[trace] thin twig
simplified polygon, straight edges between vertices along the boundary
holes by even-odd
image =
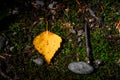
[[[0,75],[6,79],[11,80],[12,80],[12,79],[0,70]]]
[[[96,20],[100,20],[99,19],[95,14],[92,9],[88,8],[88,10],[91,16],[95,18]]]
[[[5,57],[1,55],[0,56],[1,59],[5,59]]]
[[[91,50],[90,39],[90,35],[89,31],[88,24],[85,24],[85,32],[86,44],[86,50],[87,56],[89,60],[89,61],[87,62],[91,64],[92,60]]]

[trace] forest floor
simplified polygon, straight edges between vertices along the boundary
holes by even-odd
[[[0,80],[6,80],[4,79],[13,80],[67,80],[80,80],[78,79],[85,80],[120,80],[120,9],[120,2],[112,0],[110,1],[103,0],[105,1],[94,0],[88,1],[88,3],[87,4],[82,1],[76,0],[70,1],[68,0],[62,2],[58,2],[54,4],[47,3],[46,5],[42,7],[36,6],[36,3],[32,4],[34,8],[30,11],[26,11],[17,15],[15,22],[10,24],[8,29],[0,31],[0,36],[1,37],[0,44]],[[33,39],[39,34],[45,31],[47,26],[46,21],[48,22],[48,30],[60,36],[61,36],[62,40],[61,46],[57,52],[56,51],[55,55],[49,65],[46,62],[43,55],[42,55],[34,48],[33,43]],[[96,68],[94,72],[90,74],[86,75],[75,74],[68,69],[68,64],[72,62],[83,61],[87,61],[86,49],[85,42],[84,27],[86,23],[88,24],[90,32],[90,40],[92,49],[93,65]],[[37,58],[41,58],[44,60],[44,64],[40,65],[38,65],[32,61]],[[100,65],[96,64],[96,60],[98,60],[102,61]]]

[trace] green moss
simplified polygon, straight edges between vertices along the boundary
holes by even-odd
[[[91,74],[87,75],[81,75],[75,74],[69,71],[67,67],[69,63],[73,62],[74,61],[85,61],[86,56],[85,37],[84,35],[81,36],[82,42],[81,40],[82,46],[83,47],[78,47],[77,38],[78,38],[77,34],[69,34],[66,29],[66,28],[61,27],[61,22],[56,20],[55,20],[53,25],[49,25],[49,29],[50,31],[55,33],[62,37],[63,41],[60,48],[56,53],[52,60],[52,61],[48,66],[46,63],[42,66],[39,66],[32,62],[33,59],[37,57],[41,57],[37,51],[35,50],[34,52],[34,47],[32,43],[34,37],[46,30],[45,25],[46,27],[46,24],[44,20],[42,20],[35,26],[31,28],[31,27],[27,29],[26,26],[27,23],[25,23],[24,20],[21,20],[20,23],[16,23],[10,26],[8,32],[4,33],[6,36],[10,41],[10,46],[14,46],[16,48],[10,54],[14,56],[8,61],[15,67],[14,70],[14,74],[16,73],[20,78],[22,80],[33,80],[31,79],[38,80],[72,80],[76,79],[87,80],[102,80],[106,79],[107,80],[112,79],[112,76],[116,78],[120,77],[118,73],[116,61],[120,58],[120,50],[119,41],[113,40],[120,37],[119,36],[115,37],[116,36],[113,36],[113,39],[107,37],[111,36],[110,35],[118,35],[118,33],[115,29],[114,23],[116,23],[116,21],[119,21],[119,17],[116,17],[115,12],[119,9],[115,7],[117,6],[112,5],[111,7],[107,6],[113,2],[109,2],[103,1],[100,5],[105,7],[104,11],[100,13],[98,13],[100,17],[104,17],[104,20],[100,22],[103,24],[109,24],[110,29],[112,30],[109,30],[105,27],[103,25],[99,28],[93,27],[95,28],[90,28],[90,39],[92,48],[92,52],[94,60],[98,59],[102,59],[103,61],[102,65]],[[82,28],[83,25],[84,27],[84,20],[80,19],[78,19],[79,17],[76,11],[80,8],[76,5],[72,5],[72,3],[68,1],[69,6],[70,10],[68,14],[69,18],[66,18],[65,14],[63,14],[63,17],[61,21],[73,23],[75,23],[74,27],[76,30]],[[31,45],[33,50],[32,54],[28,54],[23,51],[26,46],[27,45]],[[95,4],[99,2],[98,0],[93,0]],[[93,3],[90,1],[88,1],[92,3],[87,3],[90,5]],[[16,32],[15,36],[12,32]],[[1,54],[5,51],[0,51]],[[70,38],[73,41],[69,41]],[[76,4],[75,1],[74,4]]]

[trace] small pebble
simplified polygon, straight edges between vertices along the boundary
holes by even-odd
[[[50,10],[51,14],[55,15],[56,13],[56,11],[54,10]]]
[[[103,62],[102,61],[101,59],[97,59],[96,61],[95,59],[95,64],[98,65],[99,65]]]
[[[24,49],[24,51],[28,50],[32,47],[28,45],[27,45]]]
[[[48,5],[49,10],[50,9],[52,9],[55,4],[56,6],[57,2],[56,1],[52,1],[54,2]]]
[[[94,22],[95,20],[96,19],[93,18],[89,19],[89,22]]]
[[[117,66],[120,67],[120,60],[119,58],[117,62],[115,62],[119,65]]]
[[[68,39],[69,42],[73,42],[72,41],[71,37],[70,39]]]
[[[13,32],[13,36],[17,34],[17,32]]]
[[[79,38],[78,36],[78,42],[82,41],[81,40],[80,36]]]
[[[83,62],[73,62],[68,65],[68,69],[73,72],[79,74],[89,74],[93,72],[94,68],[90,65],[88,63],[81,61]]]
[[[72,28],[69,29],[70,33],[75,34],[76,34],[76,31]]]
[[[83,34],[83,30],[79,30],[77,33],[78,36],[81,36]]]
[[[18,14],[19,13],[18,8],[15,8],[12,12],[12,14]]]
[[[91,24],[90,27],[94,27],[94,24]]]
[[[42,1],[36,0],[36,3],[40,5],[42,8],[44,6],[44,2]]]
[[[36,63],[36,64],[41,66],[41,64],[42,66],[44,62],[43,59],[39,58],[37,58],[32,60],[34,61],[32,62]]]
[[[82,47],[82,43],[78,43],[80,44],[77,46]]]
[[[96,66],[97,69],[102,63],[102,60],[100,59],[96,59],[98,60],[94,60],[96,61],[94,62]]]
[[[7,46],[9,42],[7,39],[5,43]]]
[[[13,45],[11,48],[10,46],[10,51],[13,51],[14,47]]]
[[[117,15],[119,15],[120,13],[119,12],[114,13]]]
[[[13,9],[9,9],[9,14],[13,14],[14,15],[19,13],[18,8],[17,7]]]

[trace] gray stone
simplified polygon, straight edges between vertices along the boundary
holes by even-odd
[[[0,51],[4,45],[5,39],[4,37],[0,36]]]
[[[32,60],[34,61],[32,62],[36,63],[36,64],[41,66],[41,64],[42,66],[44,62],[43,59],[39,58],[37,58]]]
[[[89,74],[93,72],[94,68],[92,66],[85,62],[81,61],[82,62],[73,62],[68,65],[68,69],[73,72],[79,74]]]

